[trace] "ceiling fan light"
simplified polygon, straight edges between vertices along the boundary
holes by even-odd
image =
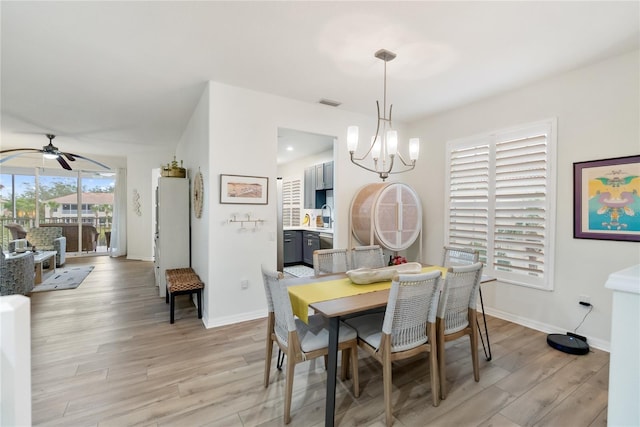
[[[53,160],[57,158],[58,156],[57,154],[49,153],[43,153],[43,156],[44,158]]]

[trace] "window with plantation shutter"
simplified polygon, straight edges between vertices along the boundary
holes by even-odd
[[[555,119],[485,135],[453,141],[447,143],[447,165],[448,163],[445,225],[447,231],[444,243],[450,246],[477,248],[481,259],[485,265],[484,273],[494,276],[503,281],[548,290],[553,289],[553,260],[555,205]]]

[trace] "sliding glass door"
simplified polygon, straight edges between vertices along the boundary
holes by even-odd
[[[6,250],[9,241],[15,238],[6,225],[14,223],[20,224],[26,230],[37,225],[56,224],[64,229],[63,233],[67,238],[67,253],[107,254],[110,243],[115,183],[115,175],[101,173],[44,169],[4,168],[0,178],[0,193],[2,232],[2,248]]]

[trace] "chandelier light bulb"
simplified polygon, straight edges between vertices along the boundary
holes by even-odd
[[[419,138],[411,138],[409,141],[409,154],[410,160],[414,161],[418,159],[419,155]]]
[[[377,137],[372,137],[372,148],[371,152],[373,160],[377,160],[380,158],[381,148],[381,139],[378,135]]]
[[[56,154],[48,153],[44,153],[43,156],[44,158],[53,160],[54,159],[55,159],[59,156]]]
[[[349,126],[347,132],[347,143],[348,151],[352,153],[356,151],[358,143],[358,135],[359,131],[358,126]]]
[[[397,130],[388,130],[386,136],[386,142],[387,154],[390,156],[395,156],[397,152],[398,142]]]

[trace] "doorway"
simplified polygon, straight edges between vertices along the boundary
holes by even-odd
[[[325,224],[322,219],[334,218],[334,187],[333,170],[335,137],[286,128],[278,128],[277,180],[278,227],[277,234],[278,258],[277,269],[284,272],[285,262],[290,267],[297,265],[309,267],[308,257],[305,263],[302,256],[292,259],[288,256],[293,252],[288,247],[285,256],[284,243],[285,245],[284,232],[318,231],[333,232],[330,226],[325,230],[321,230]],[[311,184],[311,174],[315,169],[321,177],[316,184],[315,173]],[[301,268],[296,271],[309,271]]]

